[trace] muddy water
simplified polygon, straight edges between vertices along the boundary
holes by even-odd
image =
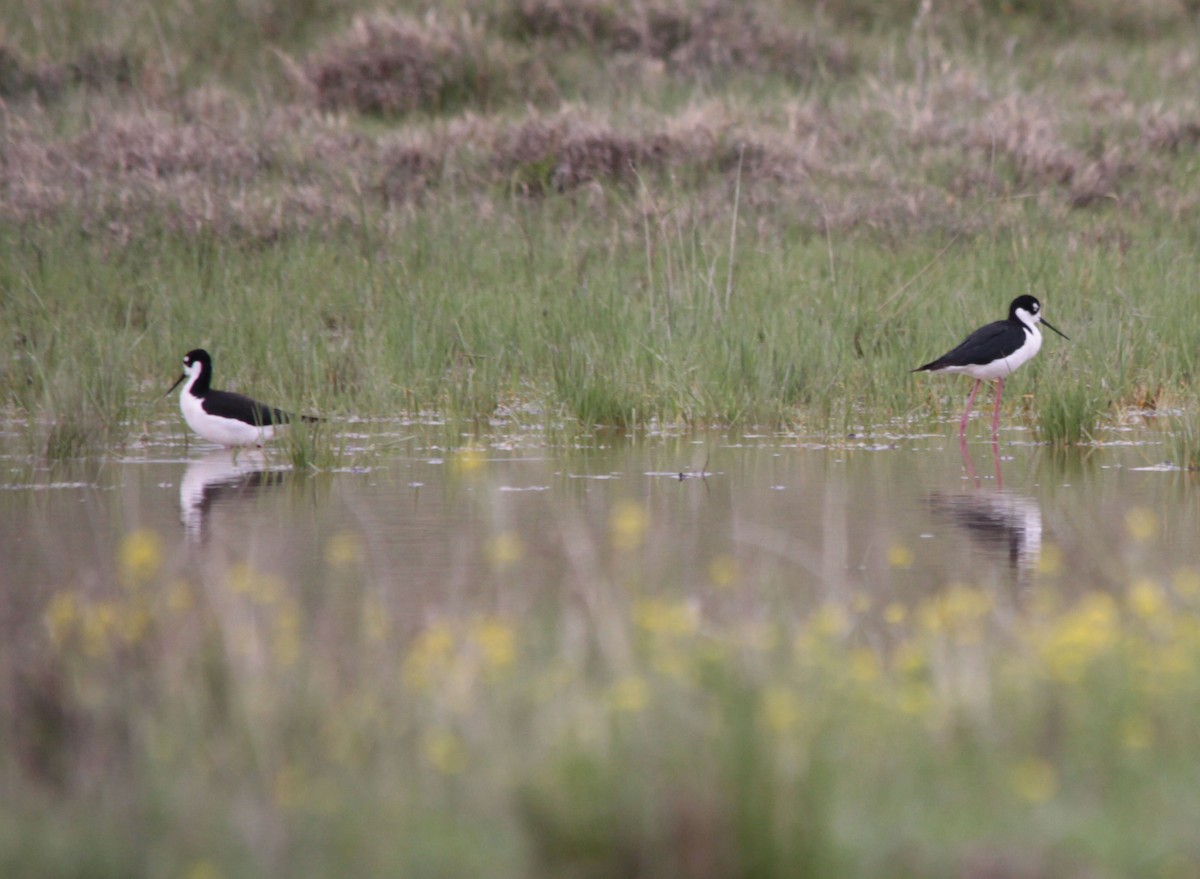
[[[0,592],[8,638],[37,625],[49,597],[65,589],[101,597],[120,589],[123,541],[133,532],[157,534],[163,560],[155,578],[204,585],[248,565],[314,591],[336,590],[341,575],[369,585],[397,616],[418,625],[432,614],[528,611],[546,602],[595,600],[594,591],[616,586],[726,603],[757,601],[761,611],[828,600],[886,607],[962,581],[994,590],[999,601],[1021,603],[1035,580],[1066,592],[1101,586],[1119,590],[1142,576],[1171,580],[1200,565],[1200,490],[1190,475],[1155,467],[1165,451],[1148,432],[1113,432],[1099,445],[1067,456],[1036,446],[1022,430],[1003,431],[999,446],[973,439],[964,452],[948,430],[937,435],[890,433],[840,439],[746,432],[622,439],[600,436],[573,448],[546,448],[535,438],[507,437],[478,441],[467,451],[448,452],[404,437],[373,433],[355,441],[389,447],[370,467],[323,473],[295,473],[279,455],[184,445],[170,434],[116,459],[46,469],[10,450],[0,458]]]

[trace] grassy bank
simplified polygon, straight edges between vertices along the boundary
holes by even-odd
[[[193,18],[155,17],[113,1],[104,10],[52,3],[5,23],[4,74],[0,332],[13,343],[0,363],[0,396],[28,426],[30,450],[58,458],[124,443],[161,410],[154,393],[192,346],[212,349],[222,382],[298,408],[373,416],[436,410],[464,426],[516,408],[558,422],[639,427],[653,420],[813,425],[834,430],[915,414],[940,416],[959,407],[965,387],[906,374],[1029,291],[1074,340],[1055,340],[1013,383],[1026,398],[1017,412],[1052,443],[1083,439],[1116,407],[1192,401],[1197,143],[1190,17],[1172,6],[1068,5],[1058,17],[985,4],[963,13],[846,3],[807,12],[778,4],[464,4],[458,15],[412,8],[385,15],[318,3],[285,28],[280,9],[200,3]],[[196,55],[193,28],[210,29],[217,54]]]
[[[215,354],[218,382],[305,411],[373,417],[436,411],[468,427],[502,414],[536,422],[636,427],[653,421],[794,424],[838,431],[911,415],[952,417],[965,398],[968,382],[909,375],[909,369],[949,348],[971,327],[1002,316],[1012,295],[1032,291],[1073,340],[1049,339],[1041,356],[1010,383],[1009,418],[1028,418],[1048,440],[1080,438],[1117,407],[1193,401],[1192,299],[1196,272],[1183,241],[1164,228],[1134,241],[1124,253],[1088,239],[1089,229],[1051,230],[1027,237],[1006,229],[973,241],[915,241],[900,249],[864,239],[742,233],[729,249],[728,230],[676,227],[655,221],[640,230],[600,229],[595,222],[520,209],[517,217],[483,223],[466,207],[423,215],[385,245],[364,254],[355,238],[302,236],[259,248],[157,237],[117,251],[70,228],[37,231],[38,246],[9,230],[1,273],[9,295],[2,314],[13,344],[2,379],[4,396],[29,425],[32,452],[42,447],[53,457],[123,442],[174,410],[160,395],[178,373],[182,352],[203,345]]]

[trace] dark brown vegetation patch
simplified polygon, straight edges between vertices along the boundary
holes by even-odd
[[[422,21],[402,14],[358,16],[348,31],[315,51],[303,64],[304,73],[323,109],[352,109],[362,113],[378,115],[401,115],[419,111],[434,113],[466,106],[487,107],[509,94],[519,81],[518,69],[489,39],[481,27],[466,16],[447,23],[431,13]]]
[[[100,88],[111,85],[129,86],[135,77],[135,66],[127,54],[100,48],[89,49],[69,62],[29,62],[12,46],[0,44],[0,99],[17,99],[32,97],[44,102],[58,99],[68,87],[77,86]]]
[[[147,116],[119,117],[90,129],[74,141],[69,147],[74,167],[82,173],[169,178],[185,175],[199,175],[214,181],[244,182],[270,169],[275,164],[272,147],[259,139],[245,137],[243,132],[215,127],[198,122],[179,122],[166,116],[152,114]]]
[[[527,194],[539,195],[548,190],[563,192],[594,180],[617,181],[628,180],[641,171],[655,171],[664,167],[677,154],[675,141],[663,134],[640,135],[615,131],[611,126],[582,123],[565,116],[552,120],[533,118],[501,133],[497,139],[494,151],[497,170]]]
[[[560,48],[584,46],[596,51],[633,53],[666,63],[672,70],[688,76],[711,71],[757,74],[773,73],[804,82],[820,70],[846,74],[853,66],[850,53],[842,42],[830,39],[819,40],[813,35],[773,19],[764,7],[733,0],[710,0],[701,4],[670,0],[635,2],[629,0],[512,0],[498,15],[499,31],[516,39],[550,42]]]
[[[346,31],[313,51],[301,65],[302,78],[322,108],[385,116],[401,116],[416,112],[435,113],[463,108],[488,109],[507,103],[532,102],[542,104],[576,88],[577,67],[560,82],[551,73],[573,49],[587,50],[600,65],[597,76],[634,76],[615,58],[640,59],[680,77],[774,75],[799,84],[824,74],[845,75],[855,67],[845,42],[788,26],[767,16],[759,8],[733,0],[713,0],[702,4],[657,0],[649,3],[551,0],[514,0],[497,12],[480,4],[478,14],[449,20],[432,13],[420,19],[404,14],[359,16]]]

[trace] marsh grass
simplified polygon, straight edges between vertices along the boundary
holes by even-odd
[[[1192,471],[1200,470],[1200,419],[1195,415],[1195,410],[1191,409],[1175,417],[1167,419],[1168,428],[1164,444],[1171,463],[1185,470]]]
[[[1101,426],[1111,410],[1106,398],[1085,383],[1073,380],[1063,381],[1057,377],[1039,382],[1033,404],[1036,414],[1034,434],[1038,441],[1053,446],[1075,446],[1095,439]]]
[[[368,464],[368,453],[349,451],[346,439],[336,427],[336,423],[329,420],[309,422],[297,418],[287,428],[278,444],[280,453],[297,472],[360,468]]]
[[[729,226],[650,224],[634,232],[542,210],[515,223],[482,222],[465,207],[433,210],[366,260],[344,239],[287,239],[265,248],[164,236],[111,256],[110,244],[50,226],[35,249],[24,239],[5,238],[6,263],[18,294],[0,314],[11,336],[22,340],[0,377],[9,404],[19,412],[66,419],[56,455],[91,436],[96,444],[119,443],[137,421],[176,405],[160,396],[177,375],[181,353],[202,345],[214,355],[215,383],[295,411],[331,416],[394,417],[434,412],[470,429],[514,411],[565,413],[582,424],[635,428],[654,423],[795,424],[838,430],[920,413],[946,419],[961,407],[967,387],[951,378],[911,375],[911,369],[955,344],[970,328],[998,318],[1017,292],[1034,291],[1071,341],[1049,334],[1041,355],[1007,382],[1005,418],[1029,418],[1047,443],[1075,443],[1093,435],[1112,405],[1145,404],[1146,395],[1179,394],[1195,370],[1185,292],[1195,278],[1183,259],[1138,246],[1116,261],[1102,242],[1088,244],[1085,230],[1047,230],[1035,239],[913,244],[901,252],[871,240],[763,239],[740,227],[731,247]],[[68,268],[45,254],[69,252]],[[1013,403],[1023,397],[1033,400],[1027,414]]]

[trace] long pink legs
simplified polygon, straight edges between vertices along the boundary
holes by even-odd
[[[999,417],[1003,386],[1003,379],[997,379],[993,417],[992,430],[993,439],[997,438],[998,434]],[[964,438],[968,419],[978,390],[983,380],[977,379],[969,396],[965,410],[960,423],[960,439]]]
[[[981,384],[982,380],[977,379],[970,394],[960,425],[960,438],[965,437],[965,434],[968,418],[974,402],[976,394]]]
[[[992,429],[992,433],[993,441],[998,437],[998,429],[1002,391],[1003,389],[1003,378],[998,378],[995,396],[994,411]]]

